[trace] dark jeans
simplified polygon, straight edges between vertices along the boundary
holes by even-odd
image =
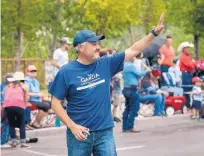
[[[19,127],[20,131],[20,141],[23,142],[25,141],[26,134],[25,129],[25,118],[24,120],[25,113],[24,115],[25,111],[23,108],[17,107],[8,107],[4,110],[6,110],[7,118],[8,118],[9,128],[9,132],[11,139],[11,141],[16,141],[15,127]]]
[[[192,87],[187,85],[192,85],[193,83],[192,84],[193,73],[186,72],[182,72],[182,85],[185,93],[186,92],[192,91]],[[184,95],[186,99],[186,106],[189,108],[191,108],[190,101],[190,95],[188,94],[184,94]],[[188,86],[185,86],[186,85]]]
[[[139,106],[140,108],[139,103],[140,105],[139,95],[136,88],[135,89],[133,88],[124,88],[123,93],[124,96],[126,101],[125,104],[125,109],[123,113],[123,130],[126,131],[130,130],[134,128],[134,123],[135,117],[137,117],[138,116]]]
[[[29,107],[26,107],[25,112],[25,124],[30,124],[31,122],[31,111]]]
[[[163,87],[161,86],[166,86],[167,85],[166,81],[165,81],[163,76],[162,73],[167,72],[168,72],[169,66],[161,65],[160,68],[161,72],[160,81],[160,86]]]
[[[91,156],[91,153],[93,153],[93,156],[117,156],[116,150],[114,137],[113,134],[113,129],[111,128],[108,129],[90,132],[90,134],[87,138],[86,140],[81,141],[77,140],[70,130],[68,128],[67,133],[67,140],[68,156]]]

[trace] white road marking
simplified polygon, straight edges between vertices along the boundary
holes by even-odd
[[[26,149],[22,150],[20,150],[28,153],[30,153],[42,156],[60,156],[58,155],[48,154],[34,151]],[[116,148],[116,151],[122,151],[134,149],[144,148],[146,146],[141,145],[143,146],[138,146],[126,147]],[[66,156],[65,154],[64,156]]]
[[[133,149],[144,148],[146,146],[134,146],[130,147],[127,147],[117,148],[116,151],[123,151]]]
[[[24,150],[20,150],[22,151],[34,154],[42,156],[60,156],[58,155],[54,155],[43,153],[30,150],[26,150],[28,149]]]

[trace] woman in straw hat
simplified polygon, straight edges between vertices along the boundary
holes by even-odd
[[[5,91],[4,103],[3,105],[7,114],[8,121],[9,125],[9,132],[11,140],[10,144],[14,149],[17,145],[17,140],[15,132],[15,127],[19,127],[20,131],[20,138],[21,148],[28,148],[29,146],[25,144],[25,140],[26,136],[25,127],[24,112],[25,114],[26,103],[28,99],[28,89],[24,83],[24,74],[21,72],[15,72],[13,76],[13,78],[8,78],[8,81],[11,82],[6,88]]]

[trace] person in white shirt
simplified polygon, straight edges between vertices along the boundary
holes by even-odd
[[[68,58],[69,60],[67,50],[69,50],[69,46],[71,43],[67,37],[63,37],[60,41],[60,48],[56,49],[54,52],[53,57],[52,64],[55,68],[54,69],[54,76],[56,76],[60,68],[64,65],[68,63]]]
[[[143,53],[141,53],[141,54],[137,56],[134,62],[135,67],[138,72],[140,72],[146,69],[147,67],[146,63],[145,65],[145,60],[141,59],[143,58]]]
[[[178,67],[176,61],[172,62],[174,63],[173,66],[172,66],[168,69],[168,73],[172,73],[171,74],[175,80],[176,82],[176,86],[181,85],[181,72],[179,66]]]

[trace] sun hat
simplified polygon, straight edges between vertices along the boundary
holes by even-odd
[[[186,41],[186,42],[181,43],[178,48],[177,50],[178,52],[182,52],[183,48],[190,47],[188,48],[193,48],[194,46],[194,44],[192,44]]]
[[[25,80],[25,77],[23,72],[18,71],[13,74],[13,78],[8,78],[6,79],[10,82],[16,81],[20,81]]]

